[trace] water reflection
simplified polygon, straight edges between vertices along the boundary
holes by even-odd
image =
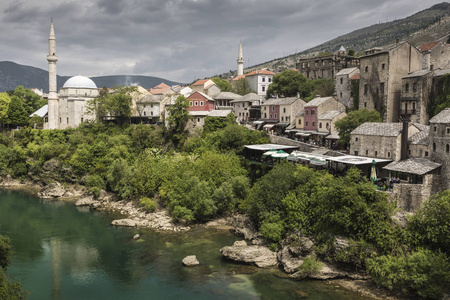
[[[143,299],[147,298],[162,299],[292,299],[306,298],[318,300],[327,299],[364,299],[352,294],[338,292],[333,288],[317,282],[300,282],[279,278],[283,273],[277,269],[262,270],[249,266],[230,263],[222,259],[219,250],[223,246],[232,244],[238,238],[231,233],[201,229],[186,233],[156,233],[150,230],[142,229],[117,228],[109,226],[113,217],[103,213],[93,213],[64,202],[39,200],[22,192],[0,191],[0,232],[10,236],[16,252],[9,271],[22,282],[25,288],[32,293],[28,299]],[[183,267],[180,262],[186,255],[196,255],[201,264],[194,268]],[[136,241],[131,238],[138,232],[142,238]]]

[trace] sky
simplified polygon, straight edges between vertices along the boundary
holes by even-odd
[[[53,18],[56,37],[57,73],[64,76],[141,75],[154,76],[185,83],[189,83],[198,78],[203,78],[237,69],[237,57],[240,40],[243,46],[244,67],[254,65],[302,51],[357,29],[379,23],[403,18],[442,2],[444,0],[303,0],[88,0],[1,0],[0,5],[0,60],[47,69],[48,40],[51,18]]]

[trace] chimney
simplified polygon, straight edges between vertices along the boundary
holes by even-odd
[[[396,39],[396,44],[399,44],[400,40],[398,39]]]

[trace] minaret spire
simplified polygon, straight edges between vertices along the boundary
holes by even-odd
[[[237,62],[238,66],[238,70],[237,74],[238,76],[243,75],[243,66],[244,62],[243,55],[242,44],[240,40],[239,49]]]
[[[59,106],[58,102],[57,86],[56,63],[58,61],[58,57],[56,55],[56,41],[53,23],[53,19],[51,19],[51,25],[49,39],[49,54],[47,58],[49,65],[49,85],[48,108],[48,129],[58,129]]]

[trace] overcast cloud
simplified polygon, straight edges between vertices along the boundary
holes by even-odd
[[[395,1],[379,0],[277,0],[77,0],[2,0],[0,4],[1,17],[0,44],[0,59],[47,69],[48,39],[51,16],[54,21],[58,57],[57,70],[59,75],[83,75],[88,76],[111,75],[142,75],[157,76],[176,81],[185,82],[237,69],[236,63],[239,41],[243,42],[245,66],[256,64],[304,50],[357,29],[377,23],[403,18],[438,3],[443,0],[399,0]]]

